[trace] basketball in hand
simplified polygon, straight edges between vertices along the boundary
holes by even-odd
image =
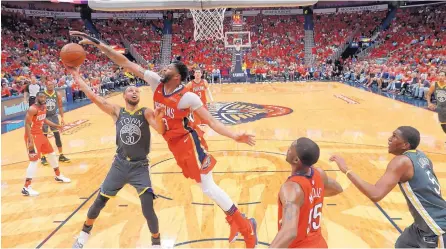
[[[67,44],[61,49],[60,56],[61,59],[64,64],[69,67],[78,67],[85,61],[86,57],[86,53],[82,46],[78,44],[74,43],[71,43]]]

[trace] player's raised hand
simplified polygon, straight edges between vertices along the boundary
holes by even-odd
[[[251,146],[254,146],[256,142],[255,140],[255,136],[250,134],[244,133],[240,133],[239,135],[238,133],[234,140],[240,143],[245,143]]]
[[[69,31],[70,36],[76,36],[83,37],[88,36],[87,34],[79,31]]]
[[[67,72],[71,74],[75,77],[79,76],[79,67],[73,67],[67,66],[65,63],[64,65],[66,68]]]
[[[80,41],[79,44],[84,45],[97,45],[101,42],[99,40],[85,33],[77,31],[69,31],[70,36],[74,36],[83,38],[84,39]]]
[[[346,163],[344,159],[341,157],[337,155],[332,155],[334,156],[331,156],[329,160],[332,162],[335,162],[338,166],[340,170],[344,173],[347,172],[348,168]]]

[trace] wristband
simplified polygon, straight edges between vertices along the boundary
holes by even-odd
[[[345,174],[348,178],[348,174],[354,170],[349,169],[351,170],[348,170]]]

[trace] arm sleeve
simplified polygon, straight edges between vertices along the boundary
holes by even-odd
[[[203,104],[199,96],[194,93],[190,92],[188,92],[184,94],[184,95],[180,100],[178,104],[178,108],[181,109],[191,109],[191,111],[194,111],[201,107]]]
[[[160,83],[160,81],[161,77],[156,73],[152,71],[148,70],[146,70],[144,74],[144,79],[151,87],[153,92],[155,92],[156,89]]]

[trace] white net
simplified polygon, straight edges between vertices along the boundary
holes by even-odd
[[[224,15],[226,8],[217,8],[215,9],[192,9],[190,10],[192,14],[194,23],[194,38],[197,42],[197,40],[211,40],[213,39],[220,40],[224,39],[223,24],[224,19]]]

